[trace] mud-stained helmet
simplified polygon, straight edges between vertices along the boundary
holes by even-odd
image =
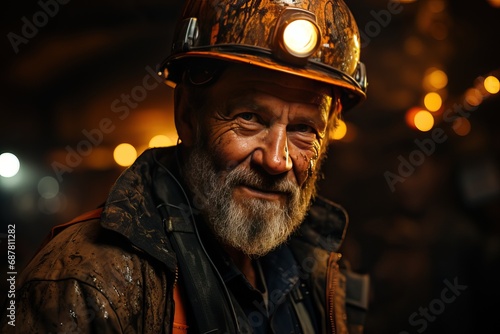
[[[248,64],[288,73],[334,85],[340,89],[343,110],[353,107],[365,98],[367,84],[365,66],[360,61],[360,35],[355,21],[349,9],[342,0],[186,0],[182,16],[177,26],[173,41],[171,53],[162,66],[162,70],[168,83],[175,85],[179,80],[185,66],[189,66],[199,59],[214,59]]]

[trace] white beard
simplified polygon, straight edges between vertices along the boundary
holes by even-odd
[[[190,153],[185,169],[187,182],[194,196],[193,201],[195,209],[200,210],[207,221],[209,226],[221,243],[242,251],[246,255],[255,257],[264,255],[286,241],[302,222],[309,206],[310,200],[315,191],[315,178],[307,179],[302,190],[297,184],[282,176],[276,176],[266,175],[240,165],[226,173],[218,172],[215,166],[216,156],[201,148],[194,148]],[[284,192],[287,196],[285,204],[256,198],[242,200],[233,197],[234,187],[245,185],[265,190]]]

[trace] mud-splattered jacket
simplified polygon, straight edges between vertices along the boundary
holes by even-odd
[[[176,280],[177,259],[168,239],[153,196],[157,171],[162,166],[175,166],[173,148],[147,150],[136,162],[121,175],[114,185],[104,206],[100,219],[93,219],[69,225],[57,231],[47,244],[38,252],[20,277],[16,294],[16,333],[171,333],[174,310],[173,287]],[[320,206],[313,206],[299,233],[288,242],[299,264],[307,264],[307,274],[314,301],[318,305],[321,333],[348,333],[345,308],[345,277],[339,269],[340,254],[336,252],[344,235],[346,217],[342,209],[332,204],[324,203]],[[1,333],[10,333],[13,329],[7,322],[7,318],[2,316],[0,329]],[[350,326],[351,333],[360,331],[361,326]]]

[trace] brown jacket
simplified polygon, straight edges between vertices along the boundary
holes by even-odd
[[[16,294],[16,333],[171,333],[174,307],[172,295],[177,266],[176,257],[167,239],[153,196],[154,180],[159,160],[164,165],[172,165],[172,148],[148,150],[128,169],[120,177],[112,189],[105,205],[100,219],[93,219],[69,225],[62,229],[38,252],[20,277]],[[337,261],[341,256],[336,252],[343,238],[346,224],[346,216],[339,207],[328,207],[314,208],[309,217],[310,222],[304,223],[298,236],[291,240],[290,244],[299,264],[307,265],[314,296],[321,310],[320,315],[323,319],[322,332],[347,333],[345,309],[345,278],[339,270]],[[13,332],[4,315],[0,324],[0,332],[5,333]]]

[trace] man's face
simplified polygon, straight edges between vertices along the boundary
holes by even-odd
[[[185,168],[187,181],[194,194],[194,204],[202,211],[215,235],[226,245],[237,249],[250,256],[261,256],[285,241],[304,219],[311,197],[315,192],[317,164],[324,149],[329,113],[332,106],[331,88],[302,78],[244,66],[231,66],[208,90],[209,100],[205,109],[200,112],[194,128],[198,129],[194,146],[189,149],[187,164]]]

